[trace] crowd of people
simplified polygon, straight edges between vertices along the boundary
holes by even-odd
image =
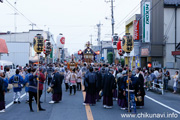
[[[52,99],[49,103],[51,104],[58,103],[62,100],[62,84],[64,83],[66,92],[69,91],[69,95],[76,95],[76,91],[81,91],[86,92],[85,101],[84,99],[83,105],[94,105],[102,100],[103,107],[109,109],[113,108],[113,101],[117,101],[117,105],[123,110],[127,110],[131,111],[136,114],[137,111],[136,108],[143,108],[144,104],[145,88],[148,90],[152,89],[152,82],[164,85],[165,90],[168,91],[168,81],[172,78],[174,81],[174,86],[173,84],[174,92],[172,93],[176,93],[177,89],[178,79],[178,71],[176,71],[175,75],[171,77],[169,71],[166,70],[166,68],[160,69],[148,70],[144,68],[142,69],[133,67],[131,71],[127,65],[123,67],[118,65],[100,64],[96,64],[92,63],[90,64],[84,63],[83,65],[79,65],[69,70],[66,65],[62,64],[48,64],[47,67],[44,65],[36,66],[38,65],[26,65],[25,67],[17,66],[16,72],[14,75],[10,75],[9,68],[7,68],[5,73],[0,73],[0,112],[5,112],[5,92],[8,92],[12,87],[14,93],[13,100],[14,104],[21,104],[21,92],[23,87],[25,87],[26,97],[26,103],[29,103],[30,112],[34,111],[32,107],[32,102],[35,98],[39,111],[46,111],[41,106],[42,101],[40,101],[41,97],[43,93],[44,85],[47,78],[47,84],[49,87],[47,91],[52,93]],[[82,85],[84,86],[84,90],[82,90]]]

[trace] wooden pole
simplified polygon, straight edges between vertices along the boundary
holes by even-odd
[[[47,83],[47,75],[44,77],[46,77],[45,80],[45,87],[44,94],[45,92],[44,98],[44,102],[46,102],[46,95]],[[45,55],[45,59],[46,63],[45,62],[46,68],[46,74],[47,72],[47,55]]]
[[[37,88],[37,112],[39,112],[39,79],[40,75],[39,68],[39,53],[38,56],[38,72],[37,83],[38,81]]]
[[[129,53],[127,53],[128,59],[128,111],[130,114],[130,99],[129,86]]]

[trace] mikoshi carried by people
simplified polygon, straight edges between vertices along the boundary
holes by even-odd
[[[64,77],[64,76],[60,74],[58,70],[60,69],[56,68],[55,67],[54,76],[51,84],[51,88],[53,88],[53,89],[52,101],[48,102],[52,104],[54,103],[57,103],[62,100],[62,84]]]
[[[85,83],[86,91],[86,95],[85,100],[83,104],[84,105],[89,104],[93,105],[96,104],[96,87],[97,77],[95,73],[93,72],[93,68],[91,67],[90,66],[89,71],[85,76],[85,80],[84,78],[86,85]]]
[[[136,74],[137,80],[136,85],[135,94],[137,98],[140,97],[142,98],[142,101],[136,101],[136,106],[139,106],[141,109],[144,105],[144,98],[145,94],[144,87],[144,78],[142,74],[140,73],[141,69],[142,68],[137,68],[136,70]]]
[[[110,72],[105,73],[105,74],[102,81],[103,85],[102,84],[103,96],[103,102],[104,108],[112,108],[113,104],[113,94],[115,87],[115,79],[113,75],[112,74],[113,70],[108,71]]]
[[[16,69],[16,74],[12,76],[9,80],[9,83],[12,84],[13,84],[14,97],[13,98],[14,104],[18,102],[19,103],[21,103],[20,100],[21,93],[22,89],[22,85],[24,82],[23,78],[20,74],[19,76],[19,71],[20,70]]]

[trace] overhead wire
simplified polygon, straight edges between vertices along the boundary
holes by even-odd
[[[13,5],[7,0],[6,0],[8,7],[9,5],[12,9],[13,7],[13,11],[14,10],[20,14],[22,16],[29,22],[32,24],[34,24],[34,22],[33,22],[28,18],[21,12]],[[37,25],[35,26],[39,29],[40,29]],[[5,4],[6,4],[6,3],[5,2]]]

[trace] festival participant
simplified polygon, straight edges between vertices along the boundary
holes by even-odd
[[[101,98],[99,94],[100,90],[101,92],[102,86],[102,75],[100,71],[98,71],[98,68],[95,68],[95,73],[97,78],[96,89],[96,99],[98,103]]]
[[[37,75],[40,75],[39,82],[39,100],[41,98],[43,91],[43,86],[44,82],[46,79],[45,80],[46,76],[46,72],[44,76],[43,72],[42,74],[43,70],[41,67],[39,70],[40,74],[37,73]],[[42,103],[41,100],[40,102]]]
[[[26,103],[30,102],[29,101],[29,94],[28,90],[29,82],[29,77],[31,74],[31,69],[26,70],[29,72],[26,74],[24,83],[25,85],[26,99]]]
[[[114,84],[115,86],[115,79],[113,75],[112,76],[113,70],[110,70],[107,74],[106,72],[103,78],[102,83],[103,98],[103,102],[104,108],[108,108],[108,109],[112,108],[113,104],[113,93],[115,88]]]
[[[1,77],[3,74],[4,73],[0,73],[0,113],[5,112],[5,87],[3,78]]]
[[[116,79],[118,71],[117,72],[116,65],[114,65],[113,68],[113,75],[115,79],[115,88],[113,94],[113,100],[117,100],[117,79]]]
[[[77,66],[77,90],[81,91],[81,87],[82,75],[82,71],[80,71],[80,70]]]
[[[85,76],[85,82],[88,83],[84,86],[86,86],[86,95],[85,100],[83,104],[84,105],[88,104],[93,105],[97,104],[96,103],[96,85],[97,79],[96,75],[93,71],[93,68],[91,67],[90,66],[89,71]]]
[[[151,73],[148,71],[145,76],[145,81],[147,82],[145,82],[147,90],[148,92],[151,87],[151,84],[152,80]]]
[[[178,82],[179,74],[178,76],[179,72],[177,71],[176,71],[174,76],[173,77],[174,82],[173,87],[173,91],[174,89],[173,93],[176,94]]]
[[[138,101],[136,102],[136,106],[139,106],[141,109],[144,105],[144,98],[145,94],[144,87],[144,78],[142,74],[140,73],[141,69],[142,68],[137,68],[136,71],[136,75],[137,79],[135,93],[136,97],[141,96],[142,100],[143,101]]]
[[[19,76],[19,71],[20,70],[16,69],[16,74],[12,76],[9,80],[9,83],[12,84],[13,84],[14,97],[13,98],[14,104],[18,103],[16,102],[21,103],[20,100],[21,93],[22,89],[22,84],[24,83],[23,78],[20,74]]]
[[[64,77],[64,76],[60,74],[58,70],[60,69],[56,68],[55,68],[53,80],[51,84],[51,88],[53,88],[53,90],[52,101],[48,102],[51,104],[60,102],[62,99],[62,84]]]
[[[66,66],[64,74],[64,78],[66,93],[68,91],[69,87],[69,76],[71,72],[67,69],[67,68]]]
[[[168,89],[168,83],[170,79],[170,74],[168,70],[167,71],[165,66],[164,68],[164,72],[163,70],[164,78],[164,86],[166,93]]]
[[[48,85],[49,87],[52,80],[52,75],[54,71],[53,68],[52,64],[51,66],[50,64],[47,70],[48,76],[47,74],[48,80]]]
[[[131,102],[133,105],[134,112],[132,113],[136,114],[136,106],[135,95],[135,91],[136,85],[137,77],[132,76],[132,74],[131,70],[129,70],[128,75],[125,79],[126,81],[126,99],[128,102],[128,90],[129,92],[129,101],[130,103],[128,103],[130,108],[130,112],[131,111]],[[128,82],[129,84],[129,90],[128,87]],[[128,78],[129,75],[129,80]]]
[[[126,106],[127,108],[127,103],[125,94],[126,86],[126,82],[125,78],[127,78],[127,75],[125,71],[124,70],[123,73],[121,68],[120,71],[121,73],[122,71],[122,77],[121,75],[118,79],[117,85],[118,83],[118,105],[122,108],[120,109],[125,110]]]
[[[70,87],[70,95],[72,95],[72,89],[74,89],[74,96],[76,94],[76,90],[77,80],[77,75],[75,69],[76,71],[75,67],[70,74],[69,77],[69,79],[70,83],[69,81]]]
[[[38,106],[39,110],[40,111],[44,111],[46,110],[42,108],[41,105],[40,100],[40,96],[38,101],[37,99],[37,85],[38,87],[37,81],[38,83],[37,79],[38,75],[37,76],[38,71],[38,67],[37,69],[33,69],[31,72],[30,76],[29,77],[29,89],[28,87],[29,95],[29,102],[30,112],[34,112],[33,108],[32,107],[32,103],[33,99],[32,101],[33,97],[34,97]]]
[[[82,72],[82,76],[85,77],[85,73],[86,75],[88,71],[87,67],[87,64],[85,62],[84,65],[81,70]],[[85,87],[85,85],[86,84],[83,77],[83,82],[82,82]],[[86,90],[86,86],[85,89],[82,91],[85,92]]]

